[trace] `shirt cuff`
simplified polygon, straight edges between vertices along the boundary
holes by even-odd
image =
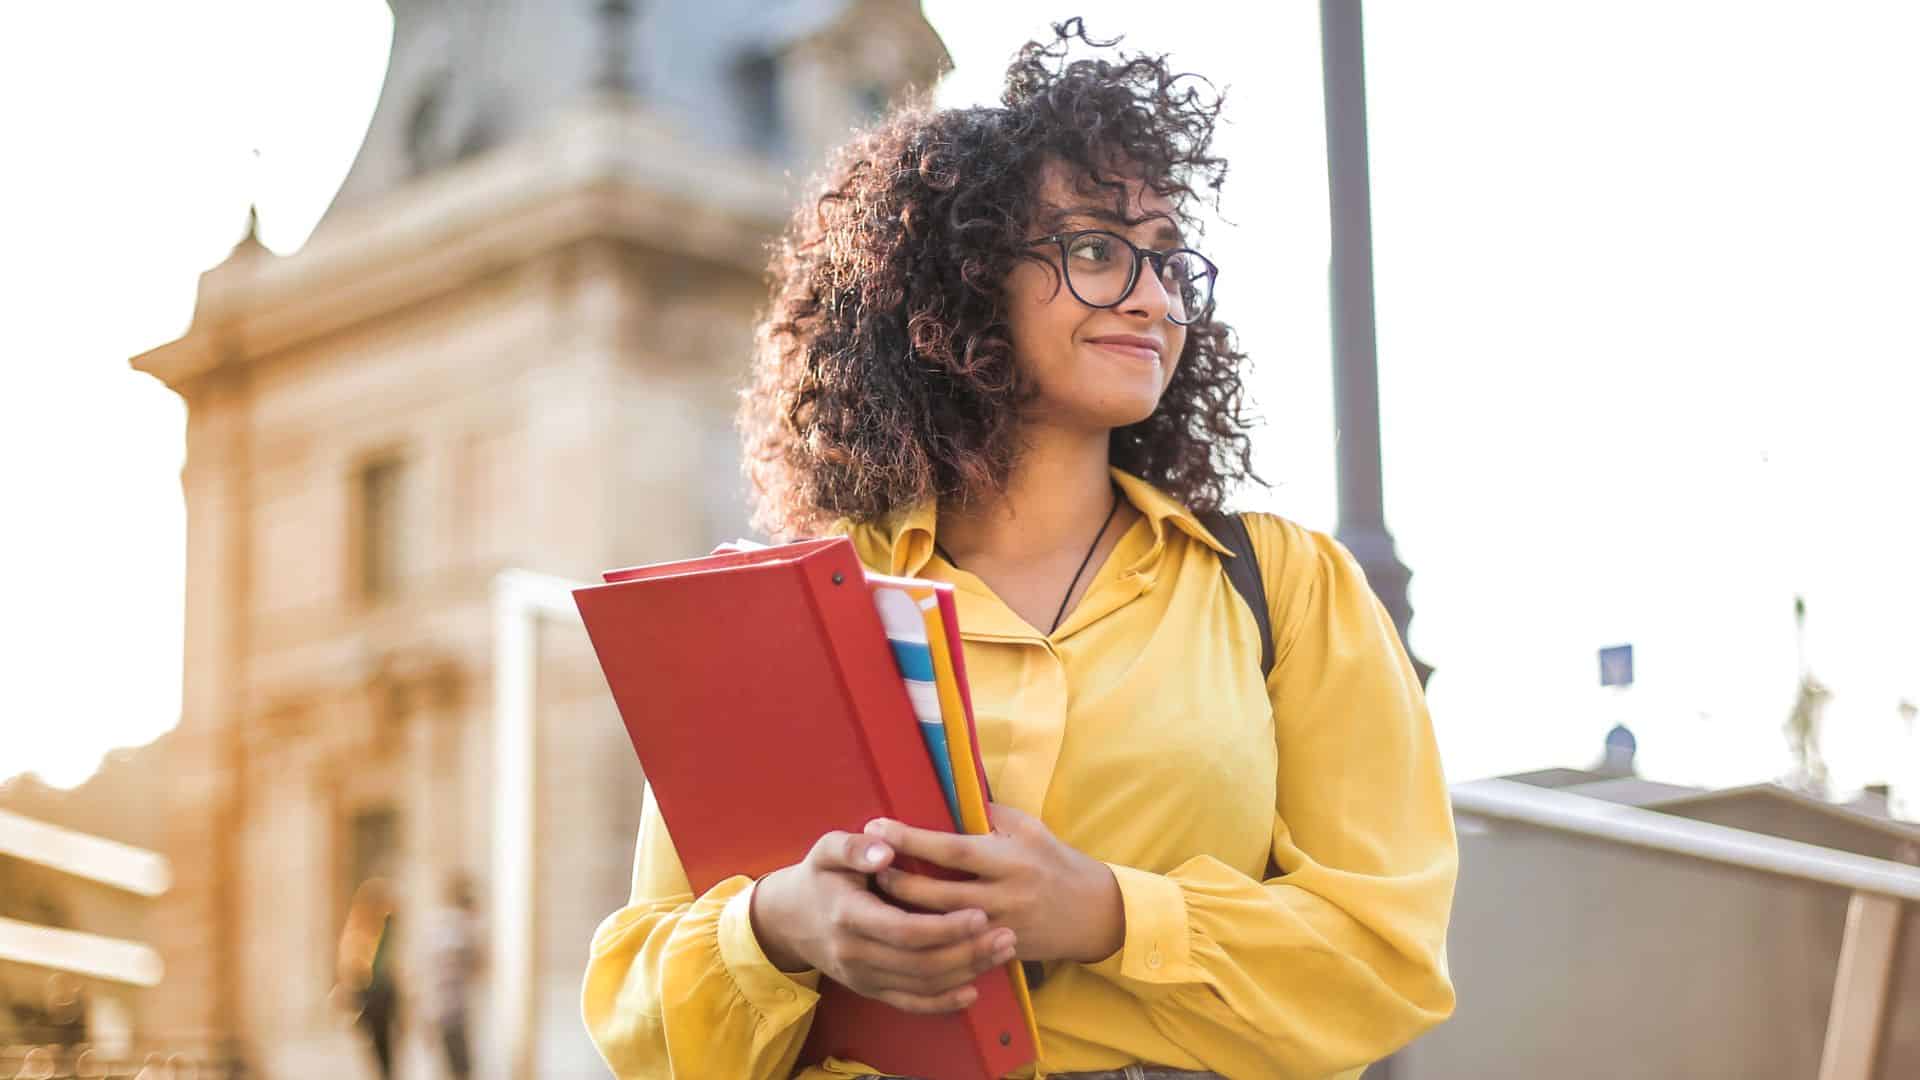
[[[727,900],[721,912],[717,930],[720,952],[724,965],[745,998],[773,1023],[781,1025],[797,1021],[806,1015],[818,1000],[819,971],[811,969],[796,973],[782,972],[767,958],[753,931],[750,910],[755,885],[751,884]]]
[[[1120,889],[1125,920],[1123,944],[1114,954],[1087,967],[1095,973],[1111,978],[1118,977],[1151,984],[1176,984],[1200,980],[1192,966],[1189,923],[1184,893],[1179,884],[1170,877],[1120,865],[1108,864]]]

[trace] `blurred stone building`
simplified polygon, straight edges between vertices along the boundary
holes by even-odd
[[[204,278],[187,335],[134,360],[188,402],[188,558],[184,721],[164,743],[166,786],[152,812],[177,881],[148,919],[167,974],[142,1011],[152,1030],[203,1047],[235,1040],[257,1076],[370,1075],[371,1058],[329,1003],[337,935],[357,884],[389,876],[402,895],[397,927],[405,995],[410,932],[448,874],[470,873],[489,896],[493,818],[503,798],[492,730],[490,584],[507,567],[587,581],[607,567],[685,556],[745,530],[731,415],[764,285],[766,247],[824,149],[909,86],[929,87],[948,58],[911,0],[585,2],[398,0],[388,78],[358,159],[327,218],[298,255],[277,259],[249,238]],[[489,1035],[490,978],[475,1001],[481,1075],[595,1076],[602,1068],[578,1021],[577,988],[592,930],[626,895],[642,780],[582,632],[558,620],[540,631],[533,820],[531,1046],[512,1062]],[[417,1019],[406,1034],[402,1076],[441,1075]]]

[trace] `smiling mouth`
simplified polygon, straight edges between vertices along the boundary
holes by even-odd
[[[1097,347],[1134,360],[1156,364],[1160,358],[1159,352],[1151,348],[1111,342],[1094,341],[1089,343]]]

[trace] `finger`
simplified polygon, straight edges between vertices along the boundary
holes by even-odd
[[[835,968],[848,974],[850,984],[869,994],[882,990],[896,990],[919,994],[937,994],[970,983],[991,970],[1003,967],[1016,958],[1015,936],[1010,929],[1000,928],[948,947],[921,951],[905,950],[855,937],[844,938],[838,947]]]
[[[867,823],[864,832],[868,837],[881,841],[898,853],[918,857],[940,866],[987,877],[1005,861],[997,855],[998,838],[987,836],[974,836],[917,828],[882,817]]]
[[[991,912],[992,888],[977,881],[950,881],[913,873],[889,866],[876,875],[876,881],[886,894],[903,903],[932,912],[948,912],[972,908]]]
[[[904,911],[870,893],[860,892],[848,897],[837,913],[836,928],[868,941],[893,948],[914,951],[942,947],[967,940],[987,930],[987,916],[979,908],[940,913],[912,913]]]
[[[1012,806],[991,801],[987,806],[990,824],[995,832],[1006,833],[1017,833],[1036,823],[1036,819]]]
[[[977,992],[970,984],[937,995],[924,995],[895,990],[885,990],[871,996],[903,1011],[916,1013],[933,1014],[953,1012],[970,1006],[977,998]]]
[[[889,865],[894,854],[887,844],[875,838],[861,834],[835,831],[825,834],[818,840],[807,858],[816,868],[866,874],[875,872]]]
[[[985,972],[1010,962],[1016,955],[1016,937],[1011,929],[999,928],[954,945],[932,950],[908,951],[854,939],[847,943],[842,959],[850,967],[857,967],[872,978],[875,986],[921,993],[938,993],[969,982]]]

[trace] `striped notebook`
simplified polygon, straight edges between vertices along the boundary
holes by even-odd
[[[869,574],[867,582],[920,727],[920,731],[947,801],[956,831],[966,831],[955,770],[946,703],[958,698],[951,644],[947,639],[941,611],[941,590],[947,590],[947,604],[951,605],[951,587],[944,584]],[[965,715],[957,718],[966,725]]]

